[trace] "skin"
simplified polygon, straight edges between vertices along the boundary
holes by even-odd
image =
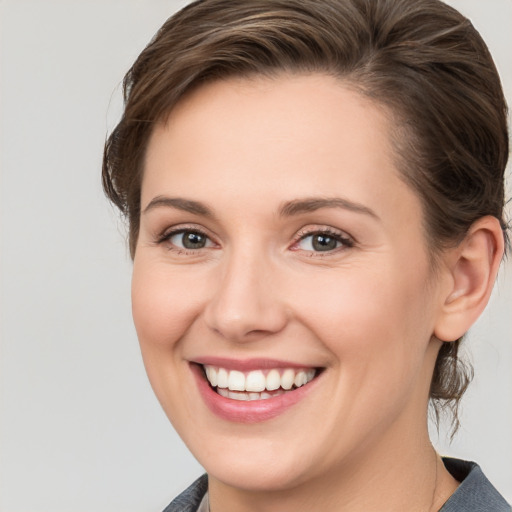
[[[142,188],[142,215],[134,263],[132,296],[134,319],[148,376],[161,405],[181,437],[208,473],[211,511],[358,510],[390,510],[438,510],[458,485],[436,456],[426,432],[428,392],[440,339],[455,339],[466,330],[486,303],[500,253],[496,224],[491,221],[475,227],[471,246],[479,257],[466,259],[465,244],[442,256],[436,273],[432,269],[422,225],[422,207],[416,194],[404,183],[395,167],[386,113],[332,77],[320,75],[284,75],[277,78],[233,79],[206,84],[187,96],[153,132],[147,151]],[[238,359],[271,358],[325,369],[305,398],[274,419],[245,425],[219,418],[206,407],[191,371],[189,362],[208,355]],[[359,207],[333,206],[286,215],[279,214],[284,203],[311,198],[341,198]],[[350,240],[327,252],[312,251],[312,233],[328,230]],[[164,238],[173,229],[199,230],[209,238],[202,249],[183,249],[181,235]],[[160,198],[181,198],[206,205],[211,215],[155,201]],[[467,297],[478,289],[481,296],[469,315]],[[472,263],[478,259],[490,270],[478,273]],[[477,287],[476,276],[487,283]]]

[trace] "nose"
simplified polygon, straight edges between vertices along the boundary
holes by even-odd
[[[285,326],[287,322],[287,313],[285,305],[280,298],[284,296],[277,283],[277,273],[270,262],[259,255],[244,253],[231,255],[223,264],[216,278],[216,286],[212,294],[211,299],[205,307],[204,314],[207,326],[221,336],[234,342],[244,342],[280,332]]]

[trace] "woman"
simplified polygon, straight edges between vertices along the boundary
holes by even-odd
[[[137,60],[125,79],[125,114],[106,144],[103,174],[105,191],[129,219],[131,253],[134,260],[132,296],[134,319],[148,376],[161,405],[181,437],[208,473],[167,507],[166,511],[408,510],[426,511],[511,510],[475,464],[451,459],[441,460],[430,443],[427,428],[427,408],[452,406],[454,427],[458,426],[457,405],[470,379],[457,354],[461,339],[486,306],[505,248],[504,173],[508,155],[506,108],[499,78],[485,44],[467,19],[438,0],[209,0],[192,3],[167,21]]]

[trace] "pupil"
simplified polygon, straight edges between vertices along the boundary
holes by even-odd
[[[185,248],[190,249],[194,249],[203,248],[206,243],[206,239],[202,234],[191,232],[187,232],[189,233],[184,233],[182,241]]]
[[[314,236],[312,242],[313,248],[317,251],[326,251],[336,249],[337,241],[336,239],[330,236],[320,234]]]

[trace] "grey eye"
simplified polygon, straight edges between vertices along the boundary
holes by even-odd
[[[201,249],[210,245],[211,245],[211,242],[206,235],[196,231],[184,231],[173,234],[168,240],[175,246],[181,248],[193,250],[196,249]]]
[[[304,237],[301,239],[298,245],[302,250],[320,252],[332,251],[332,250],[336,249],[342,245],[342,242],[337,238],[327,233],[315,233]]]

